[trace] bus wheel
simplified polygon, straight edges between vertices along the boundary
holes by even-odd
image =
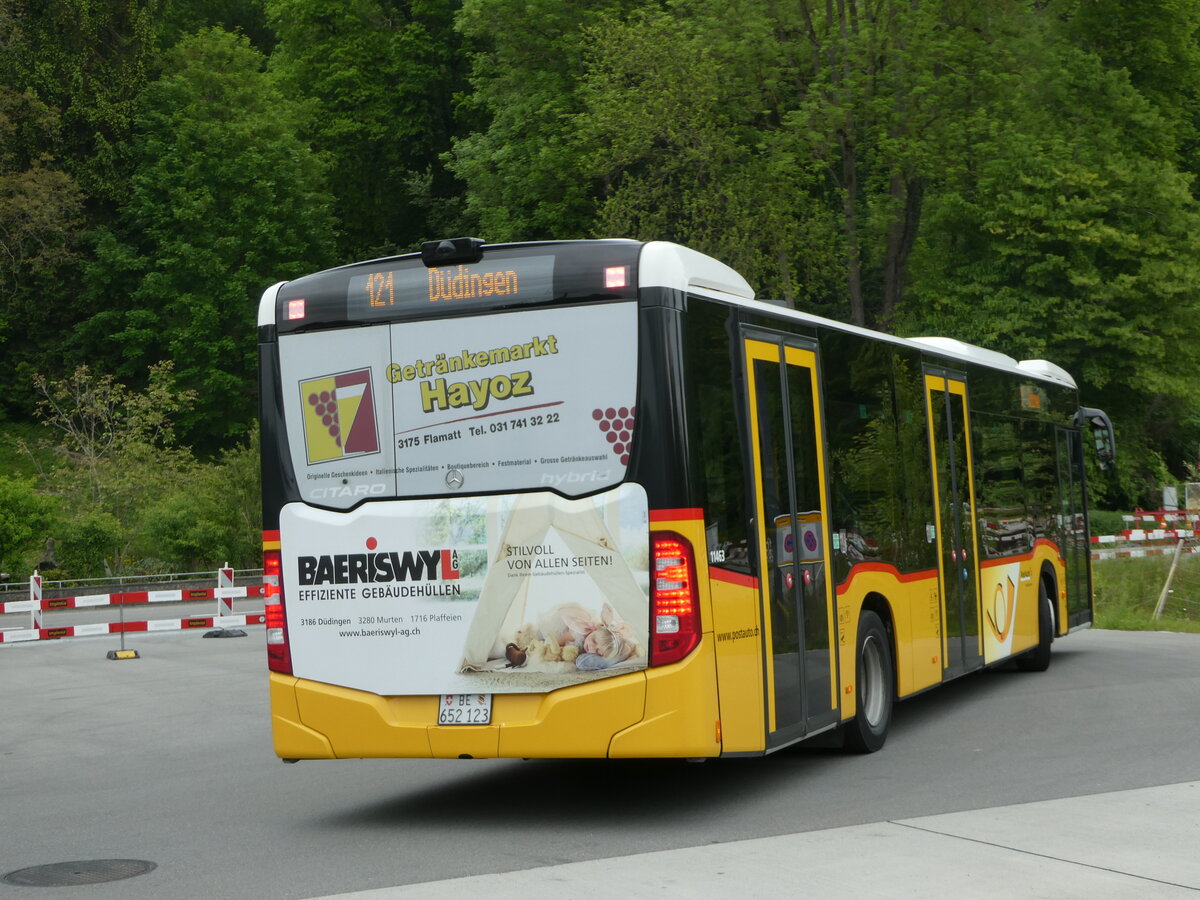
[[[1051,645],[1053,638],[1053,613],[1049,590],[1045,579],[1039,579],[1039,608],[1039,642],[1033,649],[1016,658],[1017,668],[1023,671],[1046,671],[1050,665]]]
[[[860,617],[856,652],[857,712],[855,718],[844,726],[843,739],[845,749],[861,753],[873,752],[883,747],[890,724],[894,694],[894,674],[890,641],[882,621],[876,613],[865,609]]]

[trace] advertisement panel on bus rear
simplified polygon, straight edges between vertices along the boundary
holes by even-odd
[[[547,493],[375,502],[344,513],[292,503],[282,509],[280,528],[288,632],[295,676],[386,695],[539,692],[645,668],[648,633],[648,501],[641,485],[628,484],[592,497],[574,500]]]
[[[288,440],[302,500],[319,505],[345,509],[369,499],[520,490],[542,488],[577,497],[619,483],[629,462],[636,418],[637,346],[636,303],[612,303],[319,331],[279,337]]]

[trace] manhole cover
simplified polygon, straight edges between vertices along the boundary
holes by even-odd
[[[100,859],[55,863],[30,867],[7,873],[0,881],[11,885],[30,886],[64,886],[94,884],[125,879],[143,874],[157,868],[154,862],[132,859]]]

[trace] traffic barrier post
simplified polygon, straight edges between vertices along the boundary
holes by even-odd
[[[217,600],[217,616],[223,617],[232,615],[232,598],[239,595],[234,590],[234,570],[226,564],[218,570],[218,582],[216,594]]]
[[[42,629],[42,576],[35,569],[29,580],[30,598],[31,629],[38,630]]]
[[[217,572],[217,587],[214,593],[217,600],[217,613],[214,620],[215,629],[206,633],[204,638],[222,638],[245,637],[247,633],[239,628],[226,627],[232,621],[232,598],[246,595],[245,589],[234,588],[234,573],[227,563]]]

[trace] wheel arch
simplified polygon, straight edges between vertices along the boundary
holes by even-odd
[[[1059,635],[1059,624],[1063,619],[1059,605],[1058,574],[1055,568],[1049,560],[1043,560],[1039,578],[1045,586],[1050,602],[1050,607],[1053,618],[1051,632],[1052,640]]]
[[[861,620],[862,612],[868,610],[877,614],[884,625],[891,651],[892,689],[894,697],[899,697],[899,680],[898,676],[899,654],[896,626],[891,604],[885,595],[876,591],[871,591],[864,598],[858,613],[858,619]],[[857,635],[855,641],[851,646],[857,646]],[[857,631],[858,625],[857,620],[855,626]]]
[[[884,745],[890,728],[893,706],[897,698],[897,683],[895,654],[896,626],[890,605],[885,595],[870,591],[859,605],[853,644],[855,675],[853,687],[855,712],[851,717],[843,722],[841,732],[844,749],[857,753],[875,752]],[[887,689],[882,686],[883,681],[891,681]]]

